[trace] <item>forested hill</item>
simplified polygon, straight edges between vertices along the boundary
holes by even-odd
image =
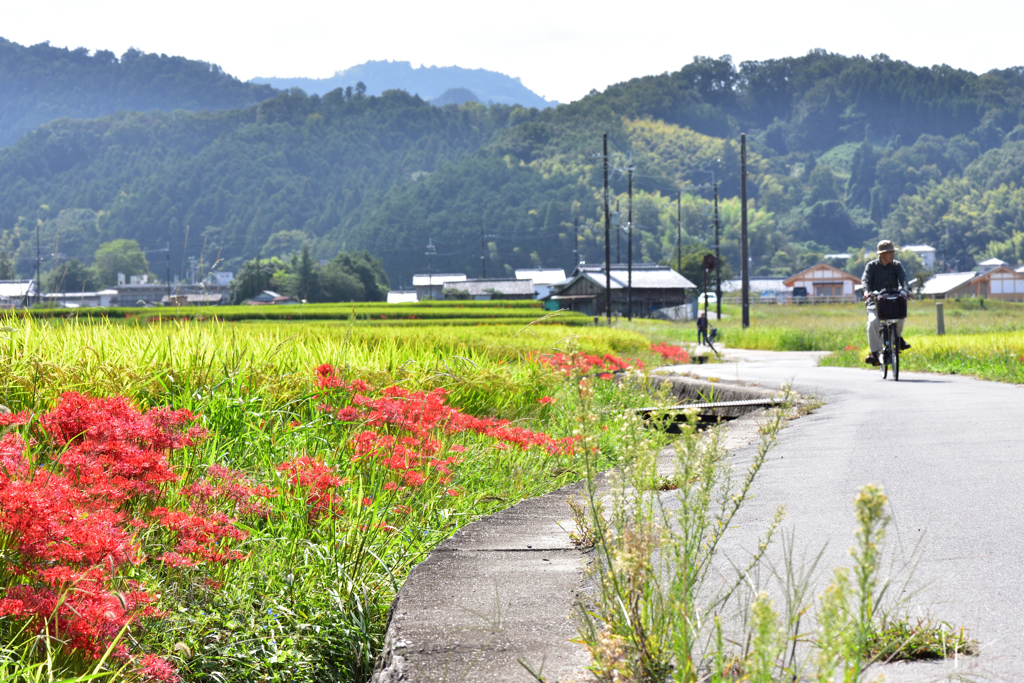
[[[381,95],[385,90],[400,89],[428,100],[440,99],[448,90],[461,89],[470,90],[479,102],[542,108],[554,106],[559,103],[547,100],[524,86],[519,79],[500,73],[483,69],[469,69],[456,66],[439,67],[435,66],[414,68],[408,61],[370,61],[338,72],[331,77],[322,79],[306,78],[254,78],[249,82],[270,85],[279,89],[299,88],[308,94],[323,95],[337,88],[356,88],[361,83],[366,87],[365,95]]]
[[[109,115],[119,111],[221,110],[242,108],[275,96],[275,90],[269,86],[245,83],[225,73],[216,65],[184,58],[145,53],[131,48],[119,58],[109,51],[100,50],[92,54],[84,47],[73,50],[51,47],[47,42],[27,47],[0,38],[0,146],[9,145],[22,135],[47,122],[63,117],[90,119]]]
[[[88,255],[100,242],[127,236],[152,249],[170,242],[175,273],[189,256],[237,269],[243,259],[293,253],[306,241],[321,261],[340,251],[366,250],[382,259],[394,286],[407,283],[413,272],[427,272],[427,240],[436,245],[433,270],[480,274],[482,254],[488,277],[531,266],[572,268],[575,248],[574,223],[580,224],[579,253],[589,263],[603,260],[600,135],[610,134],[613,195],[625,220],[628,163],[634,164],[633,221],[637,260],[674,262],[681,253],[685,273],[712,244],[711,180],[720,184],[723,253],[729,269],[739,270],[739,132],[747,133],[753,272],[759,276],[784,276],[835,251],[854,254],[847,267],[856,271],[865,246],[885,235],[902,244],[929,243],[961,269],[991,255],[1014,261],[1024,260],[1024,72],[1015,68],[978,75],[945,67],[919,68],[883,57],[852,58],[816,51],[802,57],[734,65],[730,60],[699,58],[675,73],[634,79],[568,105],[543,110],[474,103],[436,107],[398,90],[375,97],[338,89],[319,98],[293,90],[249,108],[215,113],[126,114],[90,121],[61,121],[42,127],[0,153],[0,249],[17,255],[17,268],[25,274],[34,254],[34,230],[39,220],[45,251]],[[626,258],[625,234],[612,242],[612,259]]]

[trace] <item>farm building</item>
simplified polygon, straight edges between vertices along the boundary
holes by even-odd
[[[536,294],[536,298],[542,299],[548,296],[552,291],[555,285],[562,282],[566,279],[565,273],[563,269],[516,269],[515,274],[516,278],[520,280],[531,280]]]
[[[1024,301],[1024,273],[1013,270],[1007,266],[1003,265],[981,273],[956,273],[935,275],[925,283],[920,294],[924,297],[940,299],[966,297],[989,298],[1005,301]]]
[[[0,282],[0,308],[21,308],[31,304],[38,291],[34,280],[4,280]]]
[[[613,264],[607,275],[603,265],[580,265],[573,273],[547,300],[562,309],[576,311],[595,316],[606,314],[606,282],[609,275],[611,280],[611,306],[613,314],[625,315],[627,311],[629,272],[626,264]],[[685,304],[687,290],[697,289],[694,284],[670,267],[653,264],[634,264],[632,268],[632,311],[635,316],[644,317],[661,308]]]
[[[808,298],[848,298],[852,300],[855,296],[854,289],[861,284],[861,279],[826,263],[821,263],[798,273],[783,281],[784,286],[792,290],[795,297],[802,287]]]
[[[416,292],[418,301],[435,300],[440,300],[444,298],[443,290],[446,282],[463,282],[467,280],[467,276],[463,273],[439,273],[437,274],[418,274],[413,276],[413,286]]]
[[[528,280],[503,278],[491,279],[469,279],[462,281],[445,283],[443,289],[443,296],[445,300],[462,299],[485,301],[492,300],[509,300],[536,299],[536,294],[532,281]]]

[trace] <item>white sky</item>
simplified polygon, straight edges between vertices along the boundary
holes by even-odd
[[[418,64],[489,69],[520,78],[524,85],[547,98],[567,102],[629,78],[678,70],[696,55],[716,57],[730,53],[736,62],[800,55],[815,47],[846,55],[882,53],[923,67],[941,63],[978,72],[1024,64],[1021,35],[1024,24],[1024,3],[1007,0],[863,0],[839,3],[816,0],[649,1],[645,3],[565,0],[519,0],[489,3],[478,0],[367,0],[343,2],[318,0],[227,2],[223,0],[180,0],[158,3],[135,0],[0,0],[0,37],[25,45],[48,41],[58,47],[108,49],[120,55],[129,47],[212,62],[244,80],[254,77],[327,77],[339,70],[373,59],[403,60]]]

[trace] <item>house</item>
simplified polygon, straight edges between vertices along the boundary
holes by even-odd
[[[296,304],[299,302],[291,297],[279,294],[270,290],[266,290],[244,302],[248,305],[269,305]]]
[[[387,303],[415,303],[418,301],[417,292],[414,290],[393,290],[388,292]]]
[[[522,280],[531,280],[536,293],[536,299],[542,299],[548,296],[552,291],[554,285],[565,281],[566,277],[563,269],[516,269],[515,274],[516,278]]]
[[[536,292],[531,280],[500,278],[494,279],[469,279],[457,282],[450,281],[445,283],[443,289],[444,300],[465,299],[486,301],[491,300],[509,300],[536,299]]]
[[[210,271],[204,280],[204,282],[208,288],[217,288],[217,289],[229,287],[232,281],[234,280],[233,271]]]
[[[577,311],[596,316],[606,314],[606,286],[609,275],[611,282],[611,307],[614,314],[625,314],[628,306],[630,272],[625,264],[612,264],[608,272],[603,265],[580,265],[567,280],[559,284],[555,291],[546,300],[555,303],[562,309]],[[634,315],[644,317],[661,308],[685,304],[687,290],[697,289],[695,285],[670,267],[653,264],[634,264],[632,268],[632,310]]]
[[[52,302],[59,307],[70,308],[109,307],[113,305],[118,296],[118,292],[114,287],[96,292],[71,292],[43,294],[42,299],[48,302]]]
[[[901,251],[908,251],[917,255],[920,259],[924,268],[930,271],[934,270],[936,255],[936,249],[927,245],[911,245],[902,247]]]
[[[992,258],[977,264],[977,272],[980,274],[996,269],[996,268],[1008,266],[1008,263],[998,258]]]
[[[811,298],[840,298],[853,300],[855,295],[854,288],[861,284],[861,279],[823,262],[796,274],[783,281],[785,287],[792,289],[794,296],[798,296],[802,293]]]
[[[942,273],[934,275],[925,282],[919,293],[922,298],[942,299],[963,296],[972,296],[971,292],[967,288],[967,284],[978,275],[973,272],[961,272],[957,273]]]
[[[1016,271],[1006,266],[997,266],[996,268],[980,273],[961,273],[941,274],[934,276],[925,283],[920,294],[924,297],[940,299],[966,297],[990,298],[1005,301],[1024,301],[1024,272]]]
[[[38,288],[35,281],[31,280],[0,280],[0,308],[21,308],[29,306],[38,293]]]
[[[179,307],[184,306],[212,306],[223,305],[227,303],[227,295],[220,293],[189,293],[187,294],[174,294],[169,297],[165,295],[161,300],[162,305]]]
[[[421,274],[413,276],[413,284],[419,301],[432,300],[439,300],[443,298],[443,290],[445,282],[461,282],[466,281],[467,277],[465,274],[439,273],[441,274]]]

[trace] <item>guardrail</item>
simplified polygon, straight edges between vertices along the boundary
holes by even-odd
[[[751,293],[750,304],[823,304],[846,303],[859,303],[863,300],[858,295],[829,296],[820,296],[794,297],[790,295],[773,297],[762,297],[758,294]],[[723,296],[723,303],[738,305],[742,305],[742,298],[738,296]]]

